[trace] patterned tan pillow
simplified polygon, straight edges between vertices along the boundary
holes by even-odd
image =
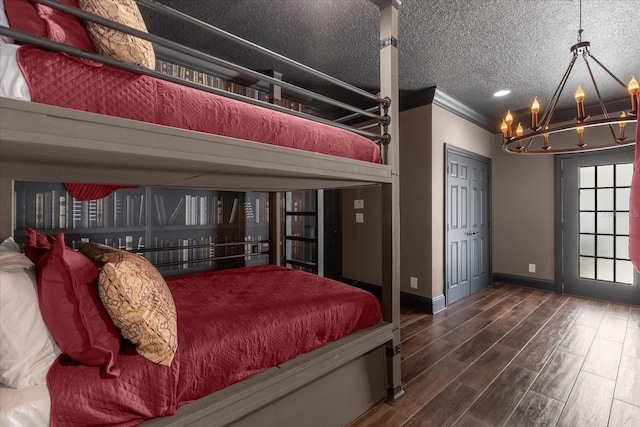
[[[155,363],[170,365],[177,350],[177,319],[175,306],[171,293],[162,276],[152,264],[143,257],[96,243],[82,243],[79,250],[94,261],[100,271],[98,283],[100,297],[108,313],[125,338],[135,344],[138,353]]]
[[[133,36],[87,20],[86,27],[95,49],[99,53],[116,58],[125,62],[143,66],[151,69],[155,69],[155,56],[151,42]],[[142,31],[147,32],[146,26],[135,0],[79,0],[79,7],[86,11]]]

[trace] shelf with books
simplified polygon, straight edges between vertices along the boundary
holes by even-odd
[[[16,230],[25,229],[29,227],[42,230],[72,229],[113,228],[127,228],[144,227],[146,223],[146,206],[144,189],[127,189],[119,190],[104,199],[84,201],[78,200],[71,196],[62,184],[48,183],[34,183],[19,181],[15,183],[16,213]]]
[[[283,107],[300,112],[305,112],[305,104],[297,100],[291,99],[284,97],[274,100],[271,92],[266,88],[255,87],[254,85],[232,81],[210,74],[190,69],[186,67],[156,58],[156,70],[164,74],[214,88],[223,90],[266,102],[276,102]],[[276,73],[280,79],[283,76],[279,73]]]
[[[79,202],[69,195],[63,184],[24,182],[15,182],[16,207],[14,236],[19,243],[25,243],[28,227],[32,227],[45,234],[65,233],[67,244],[76,249],[80,241],[93,241],[141,254],[159,267],[163,273],[169,274],[208,269],[217,269],[269,263],[269,214],[268,193],[245,193],[175,188],[147,187],[119,190],[104,199]]]

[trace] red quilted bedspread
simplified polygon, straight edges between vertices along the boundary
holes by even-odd
[[[18,61],[30,90],[32,101],[47,104],[141,121],[232,137],[257,142],[372,162],[380,162],[380,152],[378,146],[368,139],[348,131],[270,110],[150,77],[135,74],[108,66],[94,65],[89,61],[81,61],[62,54],[45,51],[31,46],[22,46],[18,52]]]
[[[176,304],[178,323],[178,351],[170,367],[153,364],[130,348],[122,350],[117,362],[122,372],[117,379],[100,379],[100,368],[75,364],[64,357],[59,358],[49,370],[48,385],[51,396],[51,426],[135,425],[147,419],[173,414],[182,405],[317,348],[357,330],[377,324],[382,319],[379,303],[372,295],[359,289],[314,275],[276,266],[262,266],[195,274],[166,279]]]

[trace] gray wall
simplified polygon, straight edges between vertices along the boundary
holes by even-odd
[[[534,156],[504,153],[499,146],[500,140],[499,135],[496,139],[496,147],[493,165],[493,211],[492,215],[493,223],[492,237],[493,241],[493,272],[545,280],[554,280],[554,161],[551,155]],[[528,270],[529,264],[536,264],[536,272],[531,274]]]
[[[343,234],[342,238],[343,254],[343,268],[342,275],[346,278],[372,284],[381,285],[381,265],[380,261],[382,256],[381,235],[380,230],[382,225],[381,214],[381,186],[376,186],[349,189],[343,189],[342,194],[342,214]],[[364,209],[354,209],[354,200],[364,200]],[[362,214],[364,222],[356,223],[356,213]]]
[[[400,117],[401,257],[401,291],[429,298],[436,298],[444,292],[443,250],[444,240],[444,144],[451,144],[492,159],[492,272],[547,281],[554,281],[554,157],[550,155],[525,156],[505,153],[500,146],[502,136],[492,134],[465,120],[437,106],[428,105],[401,112]],[[346,277],[378,284],[380,275],[377,249],[380,245],[378,225],[367,211],[370,206],[379,214],[379,193],[371,189],[344,191],[345,248],[344,271]],[[353,191],[360,191],[357,197],[365,197],[365,223],[354,227]],[[418,289],[409,288],[410,277],[418,277]],[[569,144],[575,144],[575,135],[568,133]],[[536,264],[536,273],[529,272],[529,264]],[[354,255],[358,248],[364,248],[363,255]]]
[[[400,112],[400,168],[401,226],[401,291],[431,299],[438,297],[444,293],[444,165],[445,143],[457,146],[489,158],[493,157],[496,141],[494,135],[442,108],[431,104]],[[347,278],[375,284],[380,284],[379,248],[381,244],[379,228],[380,224],[380,198],[379,189],[371,188],[343,190],[343,275]],[[365,202],[365,223],[355,224],[354,198],[363,198]],[[418,289],[410,288],[410,277],[418,278]]]
[[[445,221],[444,215],[445,155],[445,144],[449,144],[483,156],[492,160],[495,149],[495,136],[491,133],[472,123],[438,106],[434,106],[432,114],[433,125],[432,134],[432,196],[431,200],[433,216],[431,221],[432,235],[432,272],[431,276],[432,286],[432,298],[444,294],[444,247],[445,237],[444,233]]]

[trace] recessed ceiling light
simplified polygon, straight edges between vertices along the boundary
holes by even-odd
[[[507,89],[502,89],[504,90],[499,90],[494,93],[493,96],[496,97],[502,97],[507,95],[511,93],[511,90]]]

